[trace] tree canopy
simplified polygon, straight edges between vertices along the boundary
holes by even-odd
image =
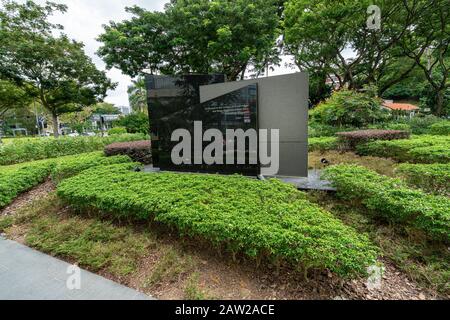
[[[376,83],[390,61],[397,53],[395,46],[405,33],[418,19],[418,11],[421,6],[418,1],[410,11],[403,8],[402,2],[393,0],[386,0],[379,4],[382,14],[382,22],[378,31],[367,28],[367,9],[373,1],[359,0],[334,1],[326,0],[289,0],[286,5],[284,25],[284,30],[286,47],[289,53],[293,54],[300,69],[333,74],[338,78],[341,86],[346,85],[350,88],[359,88],[370,83]],[[345,59],[345,50],[352,51],[354,56],[350,59]],[[422,1],[422,6],[426,5]]]
[[[132,81],[132,83],[128,88],[127,93],[128,91],[129,102],[131,107],[134,112],[139,112],[143,113],[148,114],[147,96],[147,92],[144,77],[138,77],[136,81]]]
[[[225,74],[230,81],[242,78],[246,70],[250,68],[260,71],[271,61],[278,61],[276,42],[278,36],[279,16],[279,1],[271,0],[173,0],[165,6],[165,12],[150,12],[136,6],[125,9],[134,16],[129,20],[111,23],[105,26],[105,32],[98,38],[103,44],[99,52],[109,67],[116,67],[134,78],[144,71],[168,73],[206,73],[217,72]]]
[[[449,76],[450,72],[450,6],[448,1],[434,0],[436,1],[430,1],[430,5],[424,8],[420,11],[419,18],[413,29],[409,29],[400,44],[403,54],[415,63],[423,72],[429,87],[435,96],[435,100],[433,104],[437,107],[434,110],[437,115],[444,115],[444,103],[446,92],[450,87],[450,80]],[[446,102],[450,105],[450,101]]]
[[[311,120],[317,123],[341,127],[343,126],[358,127],[367,127],[368,125],[386,120],[389,116],[387,111],[381,108],[382,103],[381,99],[376,97],[376,89],[372,87],[365,87],[365,92],[357,92],[353,90],[341,90],[333,93],[331,97],[318,105],[310,114]]]
[[[285,50],[293,55],[299,68],[312,73],[312,79],[318,78],[323,87],[317,90],[325,90],[325,78],[331,75],[335,76],[340,85],[352,89],[361,89],[364,85],[373,84],[378,85],[380,95],[396,84],[405,80],[418,67],[423,70],[431,88],[436,96],[435,113],[442,114],[445,92],[448,87],[449,66],[446,59],[449,53],[449,13],[450,7],[446,0],[411,0],[407,1],[389,0],[375,2],[381,12],[380,27],[374,29],[367,27],[372,18],[368,9],[372,2],[368,0],[348,0],[342,1],[320,0],[290,0],[285,3],[283,26]],[[345,52],[353,54],[352,58],[346,58]]]
[[[11,110],[22,108],[28,106],[32,101],[33,97],[29,94],[28,90],[18,86],[12,82],[4,80],[0,80],[0,118],[7,112]]]
[[[63,29],[62,27],[48,22],[48,18],[54,11],[66,11],[65,6],[49,2],[42,6],[36,4],[32,1],[28,1],[24,4],[7,1],[0,12],[1,22],[0,41],[2,45],[0,49],[0,77],[12,81],[25,89],[29,88],[37,94],[42,104],[51,114],[53,118],[55,136],[59,136],[58,123],[58,116],[67,112],[73,112],[102,100],[108,89],[114,88],[114,84],[109,80],[104,72],[98,70],[90,58],[85,54],[83,44],[70,39],[64,34],[54,35],[55,31]]]

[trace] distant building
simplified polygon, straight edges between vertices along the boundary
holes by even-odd
[[[112,123],[120,118],[120,115],[106,115],[94,114],[90,119],[94,130],[100,130],[104,131],[108,130],[112,127]]]
[[[120,113],[124,115],[128,115],[131,114],[131,107],[129,106],[115,106],[120,112]]]
[[[419,111],[421,109],[417,106],[409,103],[396,103],[392,100],[385,100],[383,104],[383,107],[391,112],[396,115],[401,116],[407,116],[411,118],[415,116]]]
[[[326,84],[334,88],[332,89],[334,90],[339,90],[341,87],[339,79],[336,75],[328,75],[326,80]]]

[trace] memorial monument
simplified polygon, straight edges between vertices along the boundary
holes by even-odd
[[[308,173],[308,77],[305,72],[286,75],[233,82],[226,82],[225,76],[220,74],[171,76],[147,75],[146,80],[151,128],[153,165],[162,170],[175,171],[240,174],[257,176],[272,171],[266,170],[269,165],[261,158],[261,148],[267,148],[266,152],[271,156],[276,151],[279,155],[276,173],[270,175],[283,176],[306,177]],[[174,160],[173,155],[179,144],[177,130],[190,135],[189,140],[191,149],[184,153],[181,160]],[[211,155],[220,160],[213,163],[204,159],[204,155],[211,141],[220,139],[224,148],[215,148]],[[231,129],[247,138],[244,149],[239,148],[241,142],[230,139]],[[254,143],[251,135],[254,132],[258,134],[258,143]],[[214,140],[208,133],[214,133]]]

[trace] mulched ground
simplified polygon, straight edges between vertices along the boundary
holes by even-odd
[[[49,193],[55,190],[55,185],[50,179],[45,182],[32,189],[27,192],[23,193],[16,198],[10,205],[0,210],[0,216],[5,215],[12,215],[19,209],[27,206],[33,202],[34,200],[39,199],[45,197]]]
[[[410,280],[389,261],[383,261],[385,269],[381,283],[381,288],[369,290],[365,279],[344,281],[329,273],[325,273],[310,275],[308,280],[289,269],[281,269],[279,275],[269,267],[264,269],[256,269],[254,263],[248,262],[233,262],[227,257],[220,257],[213,251],[204,246],[193,243],[184,247],[183,251],[200,262],[200,270],[199,285],[211,298],[230,299],[259,299],[268,300],[273,299],[302,300],[323,299],[346,300],[425,300],[442,298],[435,293],[421,288]],[[183,299],[186,279],[169,279],[155,287],[149,288],[144,286],[142,281],[152,270],[160,257],[154,252],[149,252],[148,257],[142,260],[138,271],[127,277],[118,279],[103,272],[99,274],[161,299]],[[0,211],[0,215],[13,215],[18,210],[25,207],[35,200],[45,197],[49,193],[55,190],[54,184],[49,180],[37,187],[19,196],[12,204]],[[160,239],[162,245],[179,246],[179,239],[175,236],[168,235]]]

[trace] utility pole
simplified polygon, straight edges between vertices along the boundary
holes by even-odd
[[[37,100],[33,99],[35,114],[36,120],[36,124],[38,131],[38,136],[42,135],[41,134],[39,118],[37,109],[36,105],[36,101]]]

